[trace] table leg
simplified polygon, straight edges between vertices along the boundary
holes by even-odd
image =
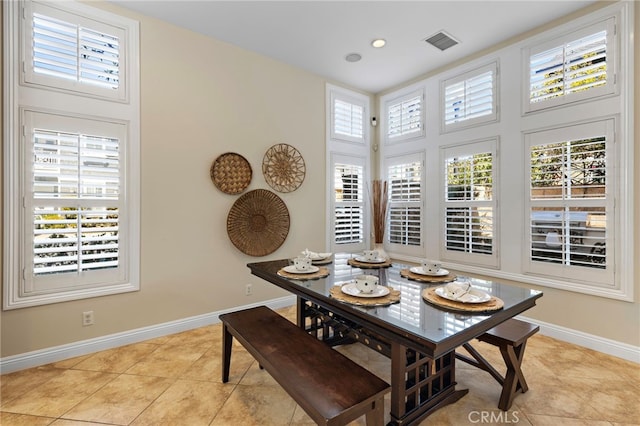
[[[418,351],[407,347],[396,342],[392,342],[391,353],[391,403],[390,412],[391,420],[390,425],[404,425],[415,424],[440,408],[455,402],[468,393],[467,389],[455,390],[455,352],[450,352],[437,359],[433,359]]]

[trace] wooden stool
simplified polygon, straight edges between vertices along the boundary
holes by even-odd
[[[456,353],[457,358],[488,372],[503,386],[498,406],[503,411],[509,410],[518,391],[524,393],[529,389],[521,369],[527,339],[540,330],[539,326],[534,324],[514,319],[509,319],[478,337],[478,340],[491,344],[499,348],[507,369],[504,377],[474,348],[468,343],[461,345],[472,355],[473,359],[461,354]]]

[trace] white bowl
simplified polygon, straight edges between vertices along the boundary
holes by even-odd
[[[355,284],[358,290],[362,293],[370,293],[374,292],[378,285],[379,281],[378,277],[370,275],[360,275],[355,277]]]

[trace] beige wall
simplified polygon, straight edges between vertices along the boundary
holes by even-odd
[[[2,312],[0,316],[2,357],[112,334],[284,296],[285,292],[250,275],[245,265],[250,261],[288,257],[305,248],[324,248],[325,208],[325,134],[324,119],[325,79],[272,60],[110,5],[102,6],[141,21],[142,184],[141,189],[141,288],[139,292]],[[288,207],[291,218],[290,234],[282,247],[270,256],[258,259],[240,253],[230,242],[226,233],[226,215],[236,198],[216,190],[209,177],[209,166],[218,155],[228,151],[238,152],[250,161],[254,174],[250,189],[269,188],[261,173],[263,152],[275,143],[287,143],[296,147],[306,159],[307,174],[303,185],[294,192],[280,195]],[[540,320],[640,347],[640,305],[545,288],[545,294],[538,307],[526,314]],[[640,254],[640,200],[636,198],[636,259]],[[94,310],[96,325],[81,327],[81,311]],[[640,268],[636,269],[635,280],[636,301],[640,292]],[[636,43],[636,69],[640,70],[640,43]],[[244,296],[244,286],[253,283],[253,296]],[[640,111],[640,88],[636,85],[636,111]],[[636,143],[635,164],[640,165],[640,148]],[[640,189],[640,173],[637,169],[634,184]],[[636,8],[636,28],[640,28],[640,11]],[[636,135],[640,135],[640,122],[636,120]]]
[[[141,288],[139,292],[2,312],[2,357],[148,326],[284,296],[285,292],[250,275],[246,264],[252,261],[291,256],[307,247],[322,251],[325,241],[325,142],[325,79],[281,63],[152,19],[120,11],[140,21],[141,47]],[[228,239],[226,229],[227,213],[238,196],[221,193],[208,177],[211,164],[218,155],[230,151],[243,155],[253,167],[253,178],[249,189],[270,188],[262,175],[261,165],[265,151],[275,143],[289,143],[300,151],[306,162],[306,178],[295,192],[279,194],[289,209],[291,224],[288,238],[276,252],[266,258],[255,258],[239,252]],[[96,325],[81,327],[81,312],[94,310]],[[246,283],[253,283],[253,296],[245,296]]]

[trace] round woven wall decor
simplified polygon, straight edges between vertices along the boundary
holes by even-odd
[[[252,177],[252,169],[248,161],[242,156],[236,153],[228,152],[217,157],[210,169],[210,175],[215,186],[223,192],[229,194],[237,194],[241,193],[247,188],[251,181]]]
[[[263,159],[262,169],[265,179],[270,186],[277,191],[285,193],[295,191],[302,183],[305,177],[306,169],[304,159],[298,150],[292,146],[287,144],[276,144],[268,149]]]
[[[227,232],[231,241],[241,252],[253,256],[264,256],[273,252],[284,243],[289,231],[290,219],[288,210],[282,199],[272,192],[264,189],[256,189],[248,192],[239,197],[230,209],[227,219]]]

